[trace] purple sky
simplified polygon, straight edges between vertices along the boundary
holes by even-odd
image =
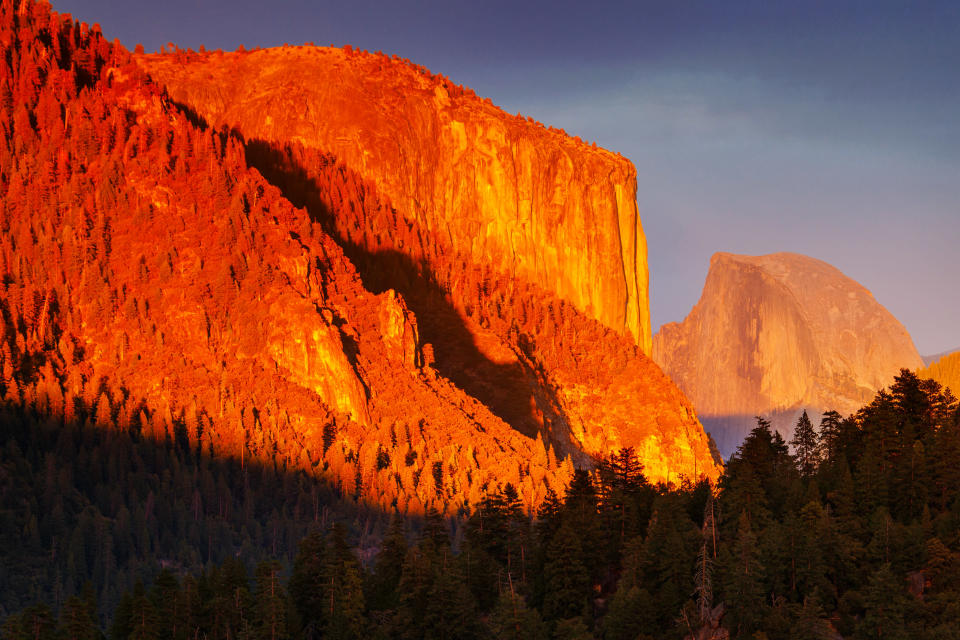
[[[718,251],[753,254],[793,251],[825,260],[864,285],[905,324],[923,355],[960,346],[960,62],[960,2],[818,1],[792,3],[697,0],[604,3],[569,2],[339,1],[166,0],[53,0],[54,8],[101,25],[107,37],[154,50],[170,40],[184,47],[233,48],[304,43],[352,45],[409,58],[470,87],[512,113],[521,112],[628,156],[638,168],[638,201],[649,244],[654,326],[683,318],[699,297],[711,253]]]

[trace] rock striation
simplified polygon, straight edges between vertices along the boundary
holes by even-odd
[[[789,438],[797,413],[805,409],[812,414],[828,410],[850,413],[869,401],[878,390],[890,384],[900,368],[916,369],[922,362],[907,331],[866,289],[823,261],[792,253],[751,256],[717,253],[712,258],[701,298],[683,322],[665,324],[653,339],[653,357],[691,399],[700,417],[725,457],[730,455],[755,422],[754,415],[773,417],[775,426]]]

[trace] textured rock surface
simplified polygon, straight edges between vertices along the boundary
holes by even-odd
[[[685,399],[630,339],[589,318],[547,290],[471,262],[472,244],[461,254],[442,230],[434,233],[397,213],[373,183],[324,154],[309,154],[297,142],[276,148],[207,127],[150,81],[122,47],[108,43],[96,28],[74,23],[37,3],[15,13],[6,2],[0,9],[0,321],[0,399],[49,417],[50,423],[128,430],[143,438],[323,476],[343,491],[383,511],[463,513],[495,487],[511,482],[526,505],[537,506],[550,488],[560,493],[589,446],[606,440],[642,447],[653,480],[717,471],[705,456],[704,435]],[[602,425],[615,412],[635,420],[608,435]],[[619,392],[629,383],[645,394],[636,406]],[[628,375],[647,366],[642,385]]]
[[[627,160],[499,110],[469,92],[408,63],[373,55],[307,47],[228,54],[217,53],[138,57],[138,61],[181,104],[215,127],[229,127],[247,139],[247,160],[337,238],[371,290],[389,295],[395,289],[415,316],[415,332],[400,329],[399,315],[385,305],[378,328],[407,360],[420,358],[524,436],[539,439],[581,463],[623,446],[635,446],[653,480],[676,480],[680,475],[717,474],[704,433],[688,400],[643,352],[649,348],[645,246],[634,200],[634,169]],[[423,343],[419,351],[406,346],[410,334]]]
[[[49,425],[81,423],[93,428],[130,430],[137,437],[315,474],[380,510],[420,513],[431,506],[452,516],[477,503],[486,491],[510,481],[531,508],[541,502],[549,487],[560,493],[573,472],[572,460],[519,432],[423,362],[416,319],[399,293],[368,291],[341,246],[246,162],[248,150],[240,139],[199,127],[140,72],[124,49],[105,40],[99,31],[27,3],[19,13],[0,6],[0,325],[0,399],[49,417]]]
[[[754,423],[753,415],[774,416],[775,426],[788,435],[797,412],[806,408],[811,413],[834,409],[848,414],[870,400],[877,390],[890,384],[901,367],[915,369],[922,364],[908,332],[866,289],[824,262],[797,254],[781,253],[756,257],[718,253],[713,256],[701,298],[683,322],[664,325],[652,341],[654,358],[692,400],[700,417],[725,456],[730,454]]]
[[[167,86],[173,98],[196,109],[214,125],[236,126],[246,136],[275,141],[296,141],[328,152],[365,177],[373,178],[378,193],[412,225],[442,236],[466,252],[471,260],[549,290],[612,329],[631,334],[646,353],[651,349],[646,243],[637,210],[635,169],[628,160],[527,120],[506,114],[491,104],[405,62],[335,48],[287,47],[246,53],[215,53],[204,58],[192,57],[188,66],[173,57],[141,57],[154,78]]]

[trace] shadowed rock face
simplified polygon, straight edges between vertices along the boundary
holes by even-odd
[[[713,256],[701,299],[683,322],[665,324],[653,339],[653,357],[693,401],[699,416],[725,456],[731,455],[758,415],[774,417],[774,425],[789,438],[796,415],[804,409],[813,414],[832,409],[848,414],[869,400],[877,390],[889,384],[901,367],[915,369],[923,364],[907,331],[866,289],[824,262],[790,252],[755,257],[718,253]]]

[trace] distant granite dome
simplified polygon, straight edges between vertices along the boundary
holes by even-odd
[[[756,257],[721,253],[713,255],[701,298],[683,322],[665,324],[653,338],[653,358],[692,400],[704,426],[714,437],[723,455],[728,457],[755,423],[754,415],[772,416],[774,425],[788,438],[797,414],[804,409],[813,415],[830,409],[849,414],[871,399],[877,390],[889,384],[901,367],[915,370],[923,364],[908,332],[866,289],[827,263],[799,254],[779,253]]]

